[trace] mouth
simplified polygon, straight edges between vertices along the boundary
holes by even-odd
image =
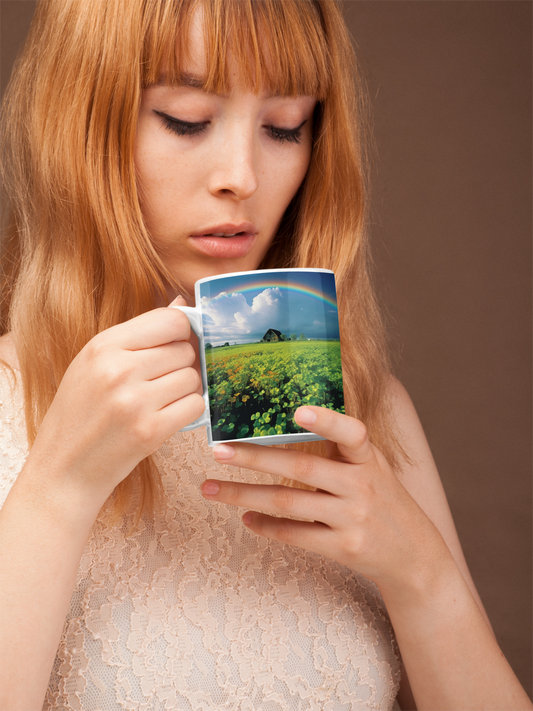
[[[251,223],[245,222],[240,223],[225,223],[217,225],[211,225],[192,234],[190,236],[194,238],[198,237],[229,238],[240,237],[244,235],[255,235],[257,231],[256,227]]]
[[[246,235],[247,233],[243,231],[239,231],[241,232],[231,233],[209,233],[202,235],[196,235],[198,236],[205,237],[228,238],[232,238],[238,236]]]
[[[253,224],[245,222],[240,224],[228,223],[208,227],[190,236],[191,242],[195,250],[205,255],[218,259],[234,259],[245,256],[252,248],[257,238],[257,230]]]
[[[217,259],[237,259],[246,256],[251,250],[256,240],[256,234],[244,232],[236,233],[208,233],[191,237],[190,242],[191,246],[198,252],[204,255]]]

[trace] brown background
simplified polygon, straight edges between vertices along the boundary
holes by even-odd
[[[469,564],[503,651],[531,696],[532,518],[531,479],[531,50],[532,4],[527,0],[343,0],[344,10],[366,73],[374,109],[378,155],[374,172],[373,229],[377,287],[389,320],[397,375],[413,397],[434,453]],[[0,0],[1,44],[1,91],[5,88],[16,53],[25,36],[36,3],[30,0]]]

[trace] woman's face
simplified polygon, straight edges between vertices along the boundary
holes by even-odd
[[[263,93],[255,95],[242,88],[235,73],[232,77],[232,92],[228,95],[209,94],[196,86],[206,71],[201,28],[195,22],[191,38],[191,61],[184,76],[185,86],[169,87],[162,82],[144,90],[138,122],[135,149],[135,159],[142,211],[152,238],[166,264],[192,294],[194,282],[202,277],[257,268],[270,245],[286,209],[304,179],[310,161],[313,111],[316,102],[313,97],[284,98]]]

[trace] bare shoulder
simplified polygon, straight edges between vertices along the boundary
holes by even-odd
[[[406,389],[398,379],[390,374],[386,383],[385,396],[390,407],[396,424],[401,431],[400,434],[408,435],[413,434],[412,429],[417,430],[421,425],[414,405]],[[404,431],[405,427],[408,431]]]
[[[386,389],[386,395],[397,430],[398,437],[410,460],[402,466],[398,474],[400,481],[441,533],[484,615],[486,615],[467,566],[441,479],[421,423],[411,398],[403,385],[395,378],[390,376]]]
[[[403,465],[398,473],[400,480],[429,516],[433,519],[435,505],[439,508],[447,504],[439,474],[421,423],[413,403],[405,387],[394,377],[390,376],[387,383],[385,396],[391,412],[396,434],[409,459]]]
[[[11,334],[8,333],[0,337],[0,360],[7,364],[14,369],[18,369],[19,365],[15,347]]]
[[[414,405],[406,389],[398,379],[390,374],[386,384],[385,397],[391,412],[397,436],[410,460],[400,471],[400,479],[420,468],[427,471],[428,466],[432,472],[436,474],[436,467],[421,423]]]

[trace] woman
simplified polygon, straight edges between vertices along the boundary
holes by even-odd
[[[391,708],[401,675],[396,639],[405,669],[398,697],[403,708],[532,708],[493,639],[463,557],[434,464],[408,396],[388,374],[382,328],[368,283],[364,226],[364,158],[359,90],[348,38],[335,3],[282,0],[203,2],[153,0],[97,3],[51,0],[40,5],[4,114],[4,179],[14,213],[5,258],[3,358],[15,373],[2,375],[5,502],[0,515],[2,590],[0,707],[12,709],[47,708],[113,709],[128,708],[296,709]],[[202,413],[195,346],[183,314],[163,305],[191,303],[193,281],[209,275],[274,266],[326,267],[336,271],[341,312],[347,417],[317,408],[299,408],[297,423],[329,440],[327,453],[240,446],[216,448],[214,461],[201,432],[175,434]],[[20,415],[22,387],[29,456]]]

